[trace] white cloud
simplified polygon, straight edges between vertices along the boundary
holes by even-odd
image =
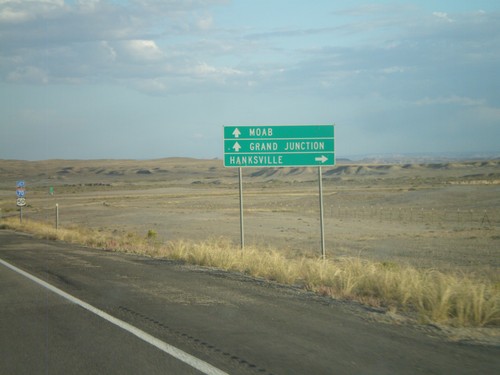
[[[94,12],[101,4],[101,0],[77,0],[77,5],[79,9],[80,10],[84,12]]]
[[[198,19],[197,24],[198,28],[201,30],[205,31],[210,30],[213,26],[214,23],[213,18],[211,15],[207,15]]]
[[[485,105],[484,99],[475,99],[467,97],[463,97],[455,95],[445,97],[437,97],[433,98],[427,97],[417,100],[416,103],[418,106],[441,105],[457,105],[470,107],[481,106]]]
[[[418,107],[431,106],[446,106],[452,108],[464,110],[466,114],[470,117],[472,123],[479,120],[482,123],[487,123],[497,125],[500,120],[500,108],[489,105],[485,99],[479,98],[462,97],[455,95],[445,97],[436,97],[434,98],[426,97],[419,100],[415,103]]]
[[[130,40],[121,43],[125,52],[131,57],[135,60],[140,61],[145,61],[150,62],[162,60],[165,56],[164,54],[153,40]]]
[[[20,83],[41,84],[47,84],[49,81],[49,77],[47,73],[43,70],[39,68],[32,66],[22,67],[18,68],[11,72],[7,76],[7,81],[12,82]]]
[[[168,88],[167,84],[160,79],[138,79],[132,81],[132,87],[141,92],[151,95],[160,95],[166,93]]]
[[[198,76],[215,76],[213,75],[222,76],[234,76],[243,75],[243,72],[239,70],[227,67],[219,67],[212,66],[204,62],[202,62],[187,70]]]
[[[161,129],[168,128],[168,123],[196,123],[197,128],[188,134],[212,134],[213,127],[237,119],[251,123],[258,121],[323,121],[332,117],[359,138],[351,137],[352,145],[360,139],[359,149],[389,146],[405,149],[429,138],[441,142],[434,132],[441,128],[468,129],[473,123],[477,134],[488,140],[491,148],[497,148],[499,118],[500,12],[451,12],[452,6],[432,13],[415,1],[401,5],[385,2],[334,12],[338,2],[318,2],[305,13],[293,14],[296,4],[285,9],[272,2],[250,2],[248,14],[237,14],[242,4],[235,3],[228,7],[212,7],[218,0],[48,0],[44,1],[0,0],[0,79],[10,84],[0,88],[0,95],[10,99],[15,89],[20,94],[1,109],[5,118],[10,103],[18,108],[37,101],[42,91],[45,97],[40,106],[47,107],[49,91],[53,96],[51,109],[56,113],[66,112],[66,117],[58,122],[65,127],[68,119],[81,118],[84,111],[90,115],[80,123],[106,129],[110,134],[123,133],[123,120],[127,120],[131,130],[139,123],[162,124]],[[84,110],[79,104],[64,106],[77,96],[77,103],[87,100]],[[30,85],[47,85],[41,90],[30,90]],[[261,10],[277,11],[260,18]],[[341,145],[348,150],[348,140],[346,136]],[[19,119],[12,110],[11,118]],[[167,96],[153,99],[147,96]],[[115,105],[125,99],[125,105]]]
[[[4,9],[0,9],[0,22],[16,23],[23,22],[28,20],[33,17],[27,12],[14,9],[10,8],[2,8]]]
[[[104,58],[106,61],[113,62],[115,61],[117,57],[117,53],[115,49],[106,41],[101,41],[100,44],[101,50],[104,51]]]
[[[203,139],[206,137],[201,133],[194,133],[193,136],[193,138],[198,139]]]
[[[392,66],[385,68],[381,69],[381,72],[385,74],[389,74],[402,73],[406,72],[408,69],[408,67],[396,66]]]
[[[246,88],[265,88],[271,91],[293,89],[333,95],[339,90],[354,96],[364,92],[379,92],[391,96],[404,96],[423,105],[437,98],[466,97],[465,83],[452,75],[473,75],[478,82],[484,80],[485,65],[500,62],[498,15],[484,12],[458,15],[441,12],[430,13],[411,5],[392,7],[386,4],[363,6],[333,13],[344,17],[341,23],[284,29],[253,29],[242,25],[240,29],[222,29],[209,7],[219,1],[201,0],[132,0],[125,2],[94,0],[67,2],[60,0],[30,1],[0,1],[0,75],[12,81],[27,79],[49,82],[84,82],[98,79],[105,82],[116,82],[156,93],[176,90],[196,89],[199,85],[228,86]],[[36,18],[44,8],[45,16],[50,15],[50,22]],[[2,13],[5,18],[16,19],[16,24],[1,19]],[[426,93],[430,89],[434,90],[432,98]],[[343,42],[347,35],[352,43]],[[479,97],[477,91],[469,96]]]
[[[447,22],[454,22],[454,20],[450,18],[448,14],[445,12],[433,12],[432,15],[437,18],[443,20]]]
[[[485,106],[477,109],[477,114],[475,117],[476,119],[487,122],[488,123],[498,131],[498,125],[500,122],[500,108],[497,107]]]
[[[204,0],[195,0],[187,2],[182,0],[161,1],[143,0],[124,3],[101,0],[78,0],[69,4],[59,0],[31,1],[0,1],[0,76],[11,82],[91,82],[97,79],[108,82],[119,82],[144,92],[164,92],[170,85],[168,80],[174,80],[178,83],[182,78],[191,76],[201,82],[209,76],[213,78],[238,74],[235,70],[196,63],[198,55],[207,51],[196,48],[197,39],[186,43],[170,45],[164,35],[171,35],[175,38],[194,35],[200,30],[207,31],[213,27],[213,18],[207,8],[218,1]],[[157,41],[162,39],[165,45],[162,49]]]
[[[22,23],[36,18],[42,16],[46,16],[65,8],[64,0],[32,0],[28,1],[18,0],[0,0],[0,22],[15,23]]]

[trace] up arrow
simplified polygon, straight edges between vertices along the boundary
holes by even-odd
[[[232,134],[233,134],[235,138],[240,138],[238,137],[242,134],[241,133],[237,127],[233,132]]]
[[[322,155],[321,157],[317,157],[316,156],[315,161],[318,161],[322,163],[324,163],[329,159],[326,156]]]
[[[233,147],[233,150],[234,148],[235,152],[239,152],[239,151],[241,148],[240,144],[237,142],[236,142]]]

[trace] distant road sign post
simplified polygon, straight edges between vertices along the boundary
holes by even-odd
[[[26,185],[24,180],[18,180],[20,181],[16,181],[16,191],[17,199],[16,204],[20,209],[20,223],[22,223],[23,217],[23,208],[26,204],[26,200],[25,197],[26,193],[25,189]]]
[[[240,194],[240,219],[241,247],[244,248],[243,223],[243,211],[241,167],[306,167],[317,166],[319,178],[320,212],[321,240],[321,250],[323,258],[325,258],[323,214],[322,174],[321,166],[335,166],[334,125],[281,125],[277,126],[224,126],[224,167],[230,167],[239,168]]]

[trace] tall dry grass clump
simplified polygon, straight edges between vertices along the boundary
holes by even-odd
[[[289,259],[277,251],[271,249],[267,250],[248,247],[243,252],[226,239],[220,238],[202,242],[180,241],[170,242],[155,249],[155,256],[184,261],[193,264],[240,272],[253,276],[288,284],[300,285],[317,293],[334,297],[355,300],[365,303],[408,312],[417,312],[422,322],[431,322],[457,326],[477,326],[500,325],[500,289],[492,283],[476,280],[470,277],[445,274],[435,270],[421,270],[393,263],[374,262],[357,258],[342,258],[331,260],[301,258]]]
[[[457,326],[500,326],[500,288],[492,282],[482,281],[463,275],[452,275],[433,270],[422,270],[394,263],[375,262],[356,258],[340,258],[333,260],[298,258],[289,259],[277,251],[270,249],[247,248],[242,251],[225,238],[216,238],[201,242],[177,241],[162,244],[149,232],[144,237],[131,233],[119,236],[88,229],[74,227],[56,230],[48,224],[30,221],[21,224],[15,219],[3,219],[3,227],[32,233],[43,238],[58,240],[159,258],[166,258],[224,270],[241,272],[253,276],[288,284],[300,285],[307,289],[323,295],[359,301],[363,303],[409,312],[416,312],[422,322],[431,322]]]
[[[132,233],[128,233],[124,236],[115,236],[109,233],[79,226],[70,226],[63,228],[56,229],[53,224],[47,222],[30,220],[24,220],[21,224],[18,218],[9,217],[11,218],[3,218],[0,222],[0,229],[10,229],[33,234],[39,238],[51,240],[58,240],[70,243],[78,244],[95,248],[100,248],[114,250],[118,250],[140,254],[147,252],[146,247],[150,247],[147,241]]]
[[[435,270],[421,270],[408,266],[375,262],[358,259],[347,258],[328,261],[314,267],[309,274],[308,287],[315,291],[337,297],[346,298],[406,311],[416,311],[421,321],[439,323],[456,326],[477,326],[500,325],[500,289],[492,283],[473,279],[465,275],[461,276],[445,274]]]

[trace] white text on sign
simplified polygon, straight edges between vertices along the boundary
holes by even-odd
[[[252,137],[271,137],[273,134],[273,129],[271,128],[250,128],[249,131],[249,135]]]

